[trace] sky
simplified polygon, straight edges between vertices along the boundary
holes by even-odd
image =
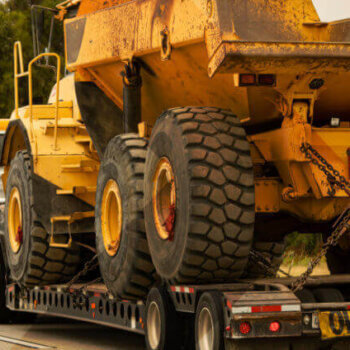
[[[350,18],[350,0],[313,0],[315,6],[322,21],[326,22],[331,21],[342,19]]]

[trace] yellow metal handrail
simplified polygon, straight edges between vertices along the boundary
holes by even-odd
[[[16,41],[14,45],[14,77],[15,97],[15,108],[16,118],[19,118],[18,113],[18,99],[19,101],[18,94],[18,79],[20,78],[28,75],[28,72],[24,72],[23,58],[22,51],[22,46],[20,41]],[[18,59],[19,57],[20,69],[20,73],[18,73]]]
[[[29,104],[29,116],[31,131],[32,135],[34,135],[33,130],[33,95],[32,72],[32,65],[43,57],[55,57],[57,61],[56,74],[56,92],[55,115],[54,142],[55,149],[57,149],[57,132],[58,126],[59,104],[59,87],[60,81],[61,59],[59,55],[55,53],[43,53],[34,58],[29,62],[28,67],[28,71],[24,72],[23,60],[22,47],[21,42],[17,41],[14,46],[14,62],[15,96],[15,108],[16,118],[19,118],[18,111],[19,98],[18,95],[18,79],[23,77],[28,76],[28,82]],[[18,73],[18,60],[20,65],[20,73]]]

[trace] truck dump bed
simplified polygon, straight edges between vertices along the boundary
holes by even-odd
[[[142,93],[142,119],[152,126],[160,112],[175,106],[190,105],[220,106],[232,110],[242,119],[251,118],[251,124],[261,124],[280,117],[280,112],[272,101],[277,101],[279,92],[285,91],[297,75],[316,74],[325,81],[325,90],[315,107],[315,120],[327,119],[330,114],[345,115],[350,109],[350,103],[343,92],[349,79],[350,57],[350,21],[342,21],[331,23],[321,23],[311,0],[281,1],[246,0],[236,1],[193,1],[117,1],[115,6],[102,8],[98,3],[84,0],[76,17],[65,21],[65,32],[68,70],[80,72],[78,80],[92,80],[122,111],[123,107],[123,87],[121,75],[126,62],[137,60],[141,63],[143,84]],[[259,89],[239,88],[234,86],[232,75],[236,73],[278,74],[276,88],[262,93]]]

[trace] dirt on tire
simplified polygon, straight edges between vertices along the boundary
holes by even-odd
[[[232,112],[216,108],[188,107],[173,109],[165,112],[158,120],[152,132],[147,155],[145,175],[145,211],[147,236],[153,262],[159,275],[174,283],[193,283],[228,282],[241,276],[246,266],[253,236],[255,214],[254,205],[254,176],[249,143],[246,139],[246,134],[238,118]],[[173,239],[164,240],[158,235],[154,217],[154,210],[152,202],[152,192],[155,170],[160,160],[165,157],[168,159],[173,169],[176,192],[176,202]]]
[[[143,196],[144,167],[148,141],[135,134],[125,134],[114,138],[109,142],[102,161],[98,178],[97,186],[95,211],[96,245],[100,268],[103,279],[111,293],[118,297],[130,299],[139,299],[145,296],[153,285],[156,278],[155,270],[150,257],[147,242],[144,223]],[[122,229],[119,248],[114,256],[109,255],[105,248],[102,232],[101,210],[104,188],[110,179],[114,180],[118,185],[120,191],[122,207]]]
[[[11,248],[9,237],[8,220],[5,220],[5,245],[11,280],[16,282],[23,286],[30,287],[58,283],[63,283],[69,281],[76,272],[80,261],[80,248],[73,242],[71,248],[53,248],[49,246],[49,235],[35,218],[32,188],[32,171],[30,155],[25,151],[18,151],[11,163],[6,186],[5,217],[8,217],[9,198],[13,187],[17,188],[20,194],[22,213],[22,243],[18,252],[14,253]]]

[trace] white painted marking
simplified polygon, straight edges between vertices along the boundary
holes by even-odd
[[[251,313],[252,311],[250,310],[252,310],[250,306],[245,306],[247,307],[233,307],[232,309],[232,313],[234,314],[247,313]]]
[[[54,348],[49,346],[25,341],[18,339],[2,336],[0,336],[0,341],[3,342],[19,345],[29,348],[36,349],[54,349]]]
[[[244,306],[246,307],[232,307],[232,313],[234,314],[247,313],[251,313],[252,311],[252,307],[248,306]],[[297,304],[295,305],[290,305],[286,304],[288,305],[282,305],[281,307],[281,311],[285,312],[296,311],[301,311],[301,306]],[[276,310],[275,312],[277,312]]]
[[[297,304],[293,305],[288,305],[289,304],[285,305],[282,305],[282,311],[301,311],[301,306]]]

